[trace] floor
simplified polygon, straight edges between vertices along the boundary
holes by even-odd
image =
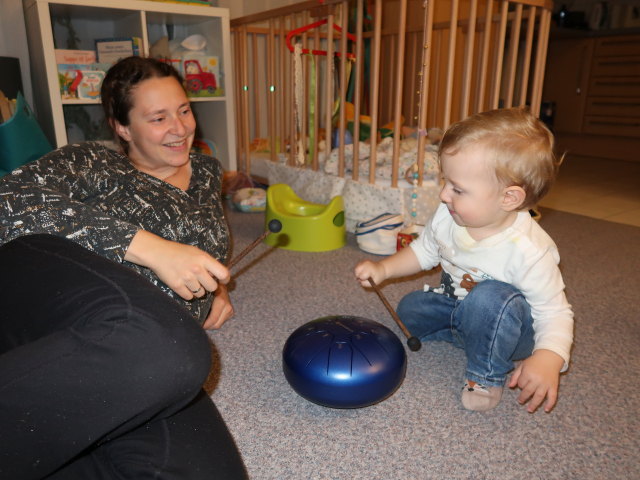
[[[600,160],[588,157],[567,157],[560,168],[559,177],[548,195],[540,202],[540,206],[619,223],[640,226],[640,162],[628,162],[622,161]]]

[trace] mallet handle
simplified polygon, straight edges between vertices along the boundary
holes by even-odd
[[[412,336],[393,308],[387,300],[383,294],[378,286],[370,276],[368,280],[374,290],[395,321],[404,334],[407,338],[411,338]]]
[[[271,219],[268,223],[266,232],[265,231],[239,254],[234,258],[229,261],[227,268],[229,269],[237,263],[270,234],[271,233],[277,233],[281,231],[282,227],[282,223],[276,219]]]
[[[264,232],[248,246],[241,252],[235,257],[231,259],[227,265],[227,268],[230,269],[237,263],[261,242],[272,232],[267,230]]]

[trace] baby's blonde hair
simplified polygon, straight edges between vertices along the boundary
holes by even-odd
[[[556,177],[561,160],[557,160],[554,151],[554,137],[547,127],[525,108],[510,108],[489,111],[475,114],[450,126],[445,133],[439,146],[439,154],[453,155],[462,149],[474,144],[481,145],[488,154],[489,166],[493,165],[497,180],[504,186],[520,186],[527,194],[520,208],[530,208],[536,205],[548,192]]]

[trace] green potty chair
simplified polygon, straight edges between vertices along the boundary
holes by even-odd
[[[268,245],[296,251],[319,252],[338,249],[346,245],[346,233],[343,200],[341,196],[333,197],[328,204],[318,204],[306,201],[298,197],[288,184],[274,184],[267,189],[267,202],[265,216],[265,224],[268,228],[269,222],[275,219],[281,223],[282,227],[279,232],[268,235],[265,240]]]

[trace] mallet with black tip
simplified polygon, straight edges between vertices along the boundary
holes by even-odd
[[[372,287],[383,303],[399,327],[407,338],[407,344],[411,351],[416,351],[420,350],[421,346],[421,341],[416,337],[411,335],[411,334],[408,330],[395,311],[389,303],[377,285],[371,277],[368,280]]]
[[[277,233],[281,231],[282,225],[280,221],[276,219],[272,219],[268,224],[268,230],[262,233],[258,238],[235,257],[228,262],[227,267],[229,270],[261,242],[271,233]]]

